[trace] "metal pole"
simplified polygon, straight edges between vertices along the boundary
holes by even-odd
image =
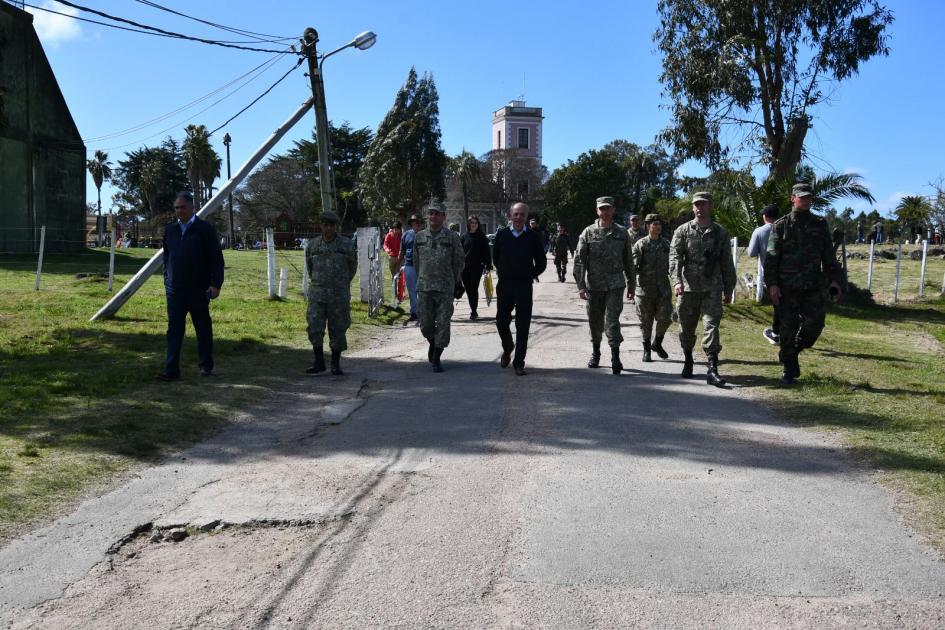
[[[270,227],[266,229],[267,253],[267,287],[269,300],[276,297],[275,272],[275,252],[274,229]]]
[[[116,241],[116,230],[113,225],[111,232],[110,254],[109,263],[108,286],[108,290],[110,293],[113,289],[114,270]]]
[[[235,249],[236,243],[234,228],[233,196],[231,191],[228,197],[229,213],[229,236],[230,242],[229,246],[231,249]],[[227,173],[228,181],[231,177],[231,170],[230,151],[231,137],[229,133],[225,133],[223,140],[226,148],[227,168]]]
[[[872,282],[873,274],[874,255],[875,241],[871,241],[869,249],[868,274],[867,281],[867,290],[870,291]]]
[[[923,245],[920,278],[919,293],[919,297],[924,297],[924,288],[926,272],[927,255],[928,247],[928,241],[923,239]]]
[[[335,199],[334,184],[331,172],[329,129],[322,72],[317,58],[316,45],[318,41],[318,32],[313,28],[306,28],[303,35],[304,45],[303,53],[308,60],[316,122],[316,139],[319,165],[319,184],[323,211],[335,211]]]
[[[35,286],[34,290],[38,291],[40,287],[42,269],[44,254],[44,249],[46,226],[42,225],[40,233],[40,239],[37,270],[35,281]]]
[[[272,148],[313,106],[313,99],[308,99],[267,139],[239,169],[236,173],[200,210],[196,215],[202,219],[207,217],[219,208],[223,201],[250,172],[256,165]],[[124,286],[118,293],[92,317],[91,321],[110,316],[117,312],[125,302],[129,299],[160,266],[163,258],[163,249],[154,255]]]
[[[902,251],[902,245],[901,241],[898,245],[898,250],[897,257],[895,278],[894,287],[894,295],[893,304],[898,304],[898,296],[900,280],[901,263]]]

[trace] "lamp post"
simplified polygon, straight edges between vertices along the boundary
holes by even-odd
[[[333,176],[331,172],[329,130],[322,71],[322,66],[327,58],[349,47],[355,47],[363,51],[373,46],[376,41],[376,34],[370,31],[362,32],[346,44],[318,58],[316,45],[319,40],[317,31],[310,27],[305,29],[302,41],[302,54],[306,56],[309,64],[309,74],[312,86],[316,124],[316,137],[319,166],[319,181],[323,211],[335,211],[335,196]]]
[[[231,191],[228,196],[229,210],[229,231],[230,249],[235,248],[236,243],[234,231],[233,197],[232,192]],[[227,174],[228,182],[231,178],[230,151],[231,137],[229,133],[226,133],[223,138],[223,142],[226,147],[227,169]]]

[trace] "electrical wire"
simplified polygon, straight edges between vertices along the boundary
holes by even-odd
[[[155,32],[127,27],[82,17],[23,2],[23,6],[32,9],[70,18],[79,21],[108,27],[121,30],[142,34],[160,37],[165,37],[164,35]]]
[[[208,133],[209,137],[215,133],[223,128],[251,107],[265,96],[302,64],[303,58],[301,58],[297,61],[296,65],[291,68],[281,77],[261,94],[258,96],[246,106],[222,124]]]
[[[278,59],[289,53],[289,49],[282,53],[278,54],[211,92],[176,109],[129,128],[103,135],[82,139],[85,144],[100,142],[120,137],[148,127],[167,119],[192,107],[212,97],[263,68],[272,64]]]
[[[270,49],[265,49],[245,46],[219,40],[213,40],[186,35],[179,33],[162,29],[119,17],[65,0],[54,0],[58,3],[84,12],[93,14],[117,22],[130,25],[130,26],[154,32],[170,38],[175,38],[235,49],[258,52],[277,53],[281,51]]]
[[[198,18],[158,4],[149,0],[135,0],[141,4],[185,18],[200,23],[214,27],[228,32],[253,38],[264,43],[276,43],[294,40],[297,38],[291,37],[280,37],[226,26],[221,24]]]

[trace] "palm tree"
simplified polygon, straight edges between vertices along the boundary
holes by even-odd
[[[213,163],[220,158],[209,143],[209,133],[205,125],[197,125],[191,124],[184,128],[186,137],[182,144],[182,148],[187,165],[188,178],[195,198],[195,206],[198,210],[202,206],[204,201],[202,192],[208,175],[204,174],[213,171]],[[219,166],[217,166],[217,176],[219,175]],[[211,183],[216,177],[212,177]]]
[[[469,217],[469,189],[472,185],[480,180],[482,172],[482,165],[476,157],[471,153],[463,149],[461,153],[450,160],[450,168],[453,177],[457,179],[461,185],[465,221],[468,223]]]
[[[101,150],[96,150],[92,159],[87,160],[87,168],[92,177],[97,190],[97,195],[98,199],[97,206],[98,221],[99,227],[98,243],[101,244],[104,239],[104,226],[101,221],[102,212],[101,197],[101,189],[104,182],[112,179],[112,171],[111,164],[108,160],[108,154]]]
[[[908,228],[910,236],[920,230],[920,226],[927,224],[932,210],[932,207],[927,198],[916,195],[902,197],[895,210],[897,218],[904,228]]]

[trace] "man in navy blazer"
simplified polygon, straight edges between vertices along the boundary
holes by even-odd
[[[213,370],[212,344],[212,326],[208,302],[218,296],[223,282],[224,262],[220,244],[213,226],[195,216],[193,196],[188,191],[177,194],[174,205],[177,220],[165,226],[163,241],[164,276],[168,319],[166,368],[158,377],[163,380],[173,380],[180,377],[180,354],[186,327],[186,316],[189,311],[197,337],[200,374],[209,377]]]

